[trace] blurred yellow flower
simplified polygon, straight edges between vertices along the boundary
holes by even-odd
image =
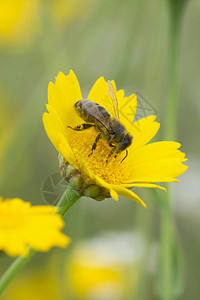
[[[32,40],[33,35],[37,32],[38,22],[38,0],[30,1],[32,0],[0,0],[0,46],[9,46],[26,44]]]
[[[131,233],[118,232],[116,233],[109,232],[109,233],[100,235],[98,237],[79,242],[73,250],[70,257],[66,258],[67,269],[66,270],[66,292],[73,294],[75,299],[93,299],[127,299],[130,292],[133,296],[133,293],[138,281],[139,273],[139,265],[144,255],[144,244],[142,239],[138,235]]]
[[[55,210],[55,207],[51,206],[33,206],[29,203],[25,202],[18,198],[4,200],[0,196],[0,250],[2,250],[11,256],[25,255],[27,252],[27,247],[29,246],[36,250],[45,252],[50,250],[53,246],[66,247],[70,241],[69,237],[65,236],[60,230],[65,225],[60,215],[52,214]]]
[[[20,273],[11,284],[9,288],[1,295],[1,300],[28,300],[26,299],[33,300],[37,299],[39,300],[44,299],[53,300],[57,300],[61,299],[59,291],[59,286],[56,281],[55,274],[44,265],[43,264],[41,269],[41,267],[33,268],[32,266],[31,270]]]
[[[57,76],[55,84],[49,82],[48,93],[48,103],[47,107],[48,113],[44,113],[43,118],[44,126],[48,136],[57,150],[64,158],[67,164],[71,165],[80,172],[85,185],[97,185],[107,190],[113,199],[118,200],[118,194],[134,200],[145,206],[144,202],[129,188],[136,187],[143,187],[165,189],[153,183],[158,182],[179,182],[175,177],[183,173],[188,167],[181,163],[186,161],[185,154],[177,150],[181,145],[179,143],[168,141],[158,142],[147,144],[155,135],[159,129],[159,125],[155,120],[156,116],[149,116],[133,123],[129,120],[128,115],[130,112],[130,104],[134,112],[132,118],[133,121],[136,110],[137,102],[136,94],[125,98],[123,89],[117,91],[114,81],[112,81],[117,97],[119,110],[119,117],[121,122],[134,139],[128,150],[129,153],[126,159],[122,161],[125,155],[123,152],[116,157],[112,155],[107,163],[106,159],[110,151],[107,141],[100,139],[93,154],[89,156],[97,134],[93,127],[83,131],[76,131],[72,130],[67,126],[74,127],[84,123],[83,119],[79,117],[74,108],[74,104],[78,101],[83,99],[78,81],[72,70],[69,74],[67,77],[61,71]],[[93,86],[87,98],[87,99],[95,102],[102,106],[114,117],[113,110],[110,105],[107,83],[103,77],[100,77]]]
[[[78,261],[74,263],[71,267],[70,272],[72,286],[74,290],[81,298],[88,299],[85,296],[92,294],[95,299],[95,296],[103,294],[105,295],[105,290],[107,294],[115,293],[114,294],[117,298],[117,294],[121,294],[125,289],[125,285],[124,278],[117,266],[98,265],[96,260],[94,262],[94,257],[90,258],[91,260],[89,264],[87,260],[90,257],[84,257],[86,261],[82,260],[78,265]],[[87,296],[92,299],[94,299],[90,296]],[[92,253],[87,253],[90,254]]]
[[[50,11],[50,17],[52,17],[53,21],[59,24],[65,24],[68,22],[72,21],[80,16],[82,16],[84,12],[88,10],[88,7],[91,1],[92,0],[49,0],[48,4]]]

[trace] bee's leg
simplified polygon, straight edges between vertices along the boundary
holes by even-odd
[[[100,131],[96,137],[95,142],[94,141],[92,148],[92,152],[87,156],[91,156],[93,153],[93,152],[96,148],[98,142],[101,136],[101,132]]]
[[[92,127],[95,127],[95,124],[85,123],[82,124],[74,127],[68,126],[67,127],[69,128],[76,131],[82,131],[88,129]]]
[[[126,153],[125,157],[121,160],[121,164],[123,162],[128,155],[128,150],[126,148]]]
[[[110,142],[109,146],[112,147],[112,148],[106,160],[106,164],[108,161],[108,160],[116,150],[116,146],[111,143]]]

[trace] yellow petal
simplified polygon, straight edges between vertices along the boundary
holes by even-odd
[[[77,79],[73,71],[71,70],[69,74],[70,75],[65,76],[62,72],[59,73],[56,79],[55,85],[51,82],[49,83],[48,92],[48,101],[49,105],[53,107],[57,112],[65,127],[68,126],[74,126],[82,122],[82,120],[77,114],[74,109],[74,103],[82,99],[82,96],[79,84]]]
[[[38,215],[42,214],[49,215],[55,212],[55,207],[53,206],[32,206],[29,213],[32,215],[36,215],[34,214]],[[63,224],[64,226],[64,223]]]
[[[66,159],[66,161],[70,163],[74,168],[79,169],[79,167],[76,161],[76,158],[73,151],[66,138],[59,132],[57,132],[57,134],[59,137],[60,142],[58,146],[59,150],[58,152]]]
[[[112,189],[112,185],[108,184],[106,181],[99,177],[95,175],[95,180],[97,184],[103,187],[104,187],[110,191],[110,194],[113,199],[117,201],[118,200],[118,196],[116,191],[113,187]]]
[[[133,200],[142,205],[145,207],[147,207],[145,203],[141,200],[139,196],[134,193],[134,192],[129,190],[125,188],[120,185],[111,185],[114,190],[119,194],[132,200]]]
[[[135,183],[137,184],[133,183],[135,184],[127,183],[122,184],[120,185],[127,188],[130,187],[143,187],[150,188],[154,188],[158,189],[163,190],[166,192],[167,191],[164,187],[156,185],[157,184],[145,183]]]
[[[105,108],[107,111],[113,115],[114,111],[113,110],[112,104],[111,106],[110,103],[107,98],[108,91],[107,90],[107,83],[104,78],[105,77],[100,77],[94,84],[88,95],[87,99],[97,103]]]
[[[50,113],[44,113],[43,116],[43,121],[46,132],[49,138],[59,153],[68,161],[76,167],[77,167],[76,160],[73,152],[69,144],[67,138],[60,132],[64,132],[64,131],[62,126],[59,126],[59,121],[55,119],[55,116],[53,116],[52,112]]]
[[[70,239],[62,233],[59,230],[64,227],[64,223],[60,215],[43,215],[38,214],[31,216],[29,222],[29,227],[27,231],[28,236],[27,240],[29,245],[33,248],[42,251],[46,251],[50,250],[53,246],[66,247],[69,243]]]
[[[131,152],[129,159],[132,162],[129,164],[130,182],[136,183],[139,182],[148,182],[146,183],[155,182],[161,182],[178,181],[174,178],[185,172],[188,167],[183,164],[182,162],[186,161],[185,154],[176,149],[180,147],[180,144],[175,142],[165,141],[167,142],[158,142],[146,145],[136,150]]]
[[[146,144],[155,136],[159,129],[160,125],[159,123],[155,122],[154,121],[156,117],[157,116],[151,116],[144,118],[133,123],[131,127],[129,127],[129,131],[132,136],[133,136],[133,140],[131,145],[129,148],[129,150],[130,152],[136,149],[145,145]]]
[[[8,235],[8,239],[3,241],[1,235],[0,248],[0,249],[10,256],[13,257],[25,254],[28,244],[20,239],[19,238],[16,234]]]
[[[62,134],[66,136],[67,129],[66,128],[61,120],[59,115],[58,114],[54,109],[52,106],[48,105],[46,105],[47,107],[48,112],[49,110],[49,119],[51,126],[51,130],[55,131],[59,131],[63,133]],[[42,114],[44,115],[47,113]]]
[[[124,97],[120,89],[117,93],[117,95],[119,111],[120,122],[126,127],[127,132],[129,132],[131,133],[132,124],[135,117],[135,115],[137,107],[137,98],[135,94],[133,94],[127,97]]]

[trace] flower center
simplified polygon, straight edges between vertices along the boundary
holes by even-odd
[[[92,152],[92,147],[95,141],[95,139],[98,133],[92,128],[81,132],[73,132],[73,134],[70,134],[69,140],[71,147],[77,149],[82,155],[90,169],[93,173],[103,179],[110,184],[119,184],[127,178],[127,164],[125,160],[121,162],[125,155],[125,151],[115,157],[115,153],[108,158],[108,156],[112,148],[109,146],[107,141],[101,138],[96,145],[96,149]]]

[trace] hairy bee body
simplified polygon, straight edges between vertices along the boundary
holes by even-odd
[[[84,99],[75,103],[75,109],[77,113],[82,119],[88,123],[94,123],[97,127],[101,127],[103,125],[102,122],[107,124],[109,121],[111,117],[110,115],[105,108],[98,104],[92,101],[85,99]]]
[[[110,156],[116,151],[117,154],[125,150],[129,146],[131,145],[132,141],[132,137],[126,131],[126,129],[122,123],[117,119],[109,114],[105,108],[98,104],[90,100],[84,99],[75,103],[74,107],[77,113],[86,123],[90,123],[96,130],[99,134],[97,141],[99,140],[100,136],[108,142],[109,146],[113,148],[109,156]],[[96,144],[95,147],[93,150],[96,148]]]

